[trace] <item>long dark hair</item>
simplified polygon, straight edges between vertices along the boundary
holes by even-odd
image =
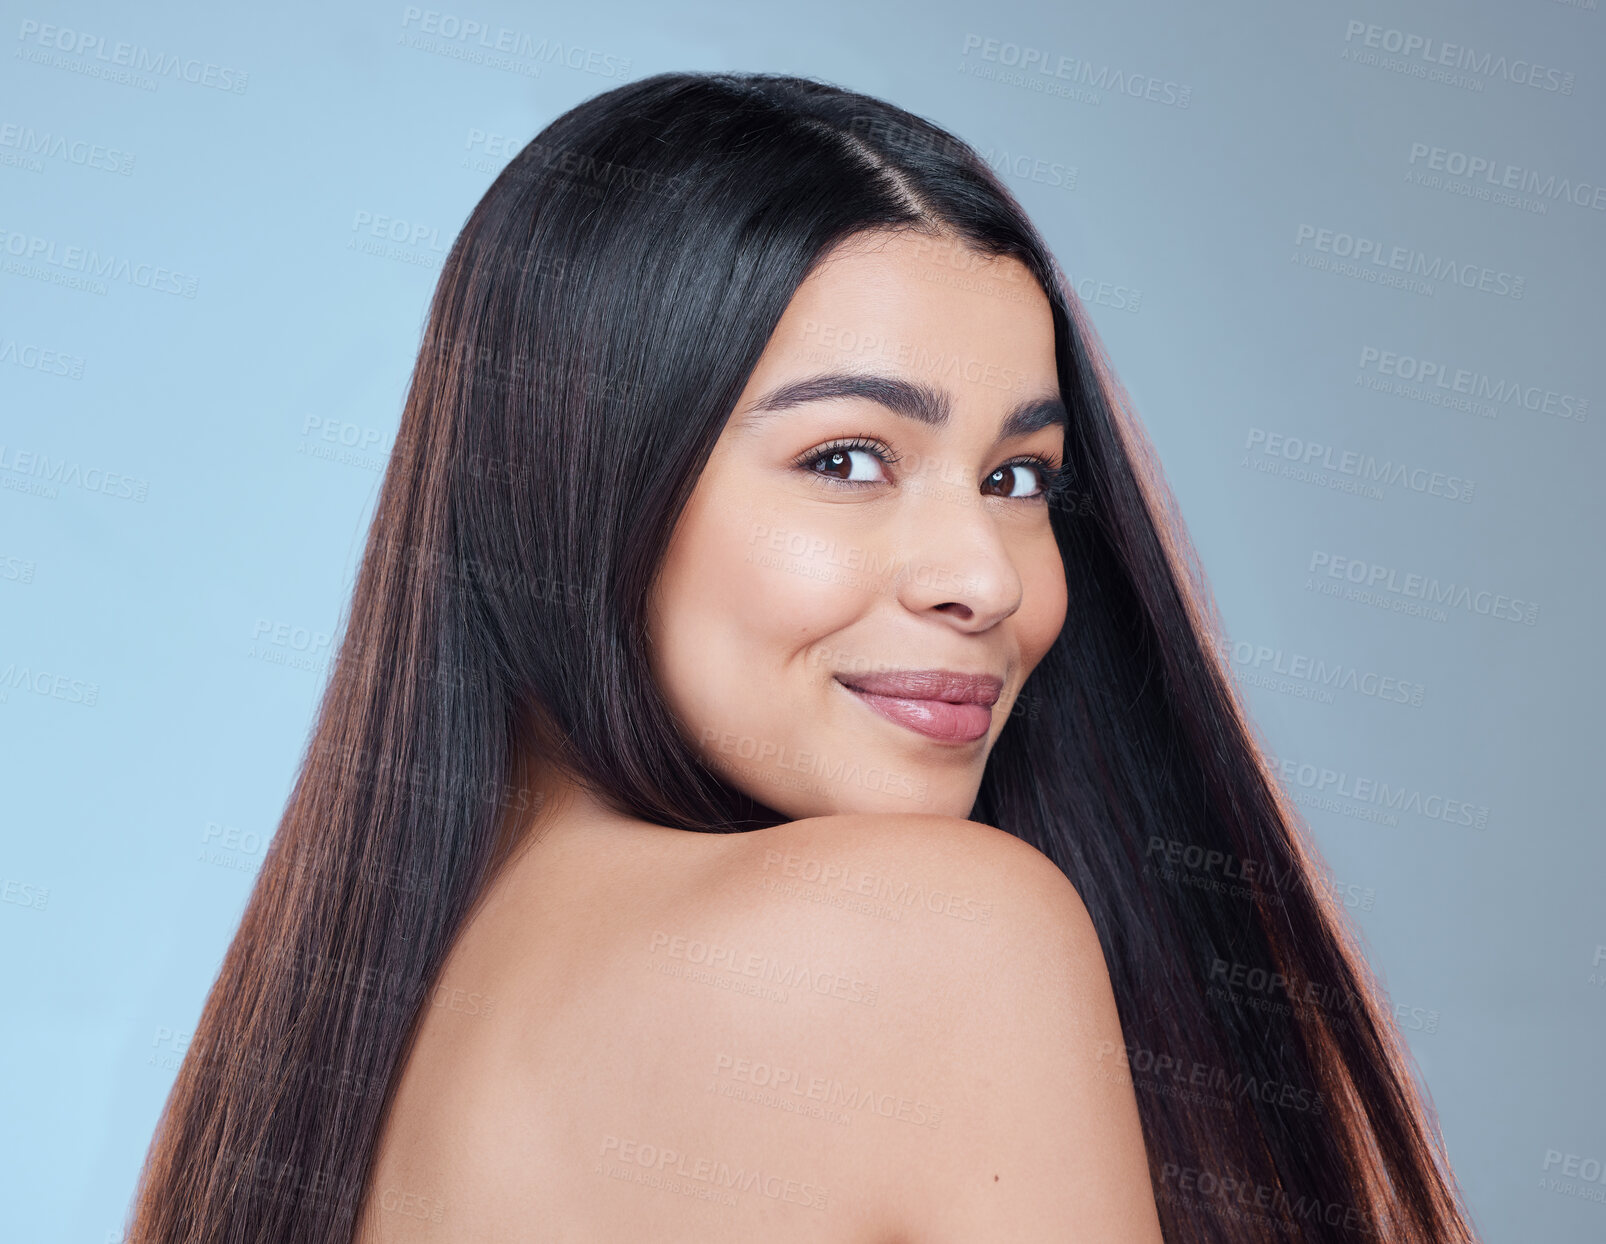
[[[1222,668],[1216,611],[1161,474],[1074,294],[1020,206],[971,147],[929,122],[881,101],[817,81],[778,75],[667,72],[607,91],[554,120],[497,176],[453,244],[438,284],[336,658],[292,794],[157,1128],[131,1215],[130,1242],[349,1241],[383,1118],[438,968],[509,851],[511,827],[538,802],[516,765],[532,747],[632,816],[694,832],[739,832],[786,820],[720,780],[683,736],[647,668],[646,598],[676,519],[782,312],[813,264],[848,236],[869,229],[918,229],[961,242],[954,254],[1013,255],[1040,283],[1051,304],[1074,485],[1051,512],[1070,590],[1068,620],[994,747],[972,816],[1026,840],[1055,861],[1082,895],[1102,941],[1128,1046],[1097,1057],[1135,1085],[1164,1235],[1169,1242],[1354,1237],[1441,1243],[1474,1239],[1396,1024]]]

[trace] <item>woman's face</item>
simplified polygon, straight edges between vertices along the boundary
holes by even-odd
[[[1044,467],[1062,464],[1066,418],[1058,390],[1050,304],[1025,267],[922,234],[863,233],[840,247],[799,287],[751,375],[675,530],[650,603],[653,671],[681,725],[706,759],[729,783],[792,819],[849,811],[924,812],[969,816],[991,748],[1012,714],[1034,710],[1021,687],[1063,627],[1067,600],[1061,555],[1051,528]]]

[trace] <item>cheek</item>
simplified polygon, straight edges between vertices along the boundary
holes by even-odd
[[[708,730],[768,735],[799,706],[798,698],[839,663],[829,651],[829,637],[861,615],[866,604],[865,577],[843,563],[850,561],[833,535],[757,504],[688,512],[677,531],[656,592],[657,674],[674,710],[700,740],[710,737]]]
[[[1022,605],[1015,618],[1018,642],[1029,666],[1035,666],[1047,652],[1059,635],[1067,615],[1068,601],[1063,559],[1051,532],[1045,543],[1035,546],[1019,565],[1022,578]]]

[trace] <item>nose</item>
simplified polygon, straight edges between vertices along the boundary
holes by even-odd
[[[990,503],[971,482],[953,482],[927,477],[905,486],[907,502],[898,527],[899,544],[895,560],[894,591],[902,604],[916,614],[940,613],[966,632],[983,632],[1019,610],[1023,593],[1022,580],[991,504],[1018,504],[1005,500]]]

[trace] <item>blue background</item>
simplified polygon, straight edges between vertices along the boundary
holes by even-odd
[[[1491,1244],[1606,1239],[1606,1184],[1565,1179],[1564,1162],[1606,1160],[1606,927],[1600,834],[1602,278],[1606,273],[1605,18],[1592,3],[1262,5],[818,2],[763,14],[743,3],[524,5],[110,6],[0,4],[0,819],[4,1216],[9,1239],[115,1242],[153,1126],[288,792],[344,608],[441,258],[497,170],[559,112],[616,84],[668,69],[772,70],[815,76],[888,99],[954,130],[999,167],[1070,273],[1157,449],[1220,605],[1246,701],[1304,814],[1398,1012],[1480,1230]],[[1464,370],[1511,392],[1450,406],[1394,390],[1385,355]],[[1388,264],[1334,268],[1349,239],[1474,274],[1413,289],[1378,283]],[[1517,621],[1454,603],[1423,613],[1401,585],[1414,573],[1522,602]],[[1431,167],[1469,156],[1539,178],[1526,203],[1504,203]],[[1291,461],[1313,443],[1328,464],[1351,452],[1408,468],[1404,482],[1358,485],[1354,473]],[[1408,698],[1323,686],[1303,672],[1308,659],[1400,683]],[[1467,48],[1475,67],[1436,78],[1422,51],[1390,61],[1407,36]],[[470,24],[516,32],[522,51],[488,63]],[[129,264],[87,287],[69,247]],[[116,63],[119,42],[180,70],[129,74]],[[1333,566],[1390,577],[1370,603]],[[1406,791],[1412,806],[1391,810],[1357,793],[1371,783]],[[1508,63],[1542,65],[1534,86],[1515,79]]]

